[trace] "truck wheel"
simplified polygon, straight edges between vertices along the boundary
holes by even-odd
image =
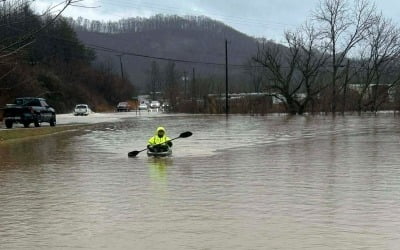
[[[35,119],[34,122],[34,126],[36,127],[40,127],[40,123],[38,119]]]
[[[24,122],[23,125],[25,128],[28,128],[30,124],[29,122]]]
[[[55,126],[56,125],[56,121],[55,117],[52,117],[49,123],[50,123],[50,126]]]
[[[34,117],[33,122],[34,120],[34,126],[36,127],[40,127],[41,119],[40,114],[36,114]]]
[[[7,120],[5,122],[6,128],[10,128],[8,129],[12,128],[13,124],[13,121]]]

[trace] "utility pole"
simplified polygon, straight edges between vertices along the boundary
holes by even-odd
[[[228,42],[226,39],[225,41],[225,74],[226,91],[225,96],[225,107],[226,115],[230,114],[229,113],[229,103],[228,94],[229,90],[228,85],[228,52],[227,48]]]
[[[195,78],[195,68],[193,68],[192,77],[192,100],[194,100],[196,93]]]
[[[184,97],[186,100],[187,94],[187,77],[186,73],[188,72],[184,71],[183,74],[184,74],[183,78],[184,82]]]
[[[117,55],[119,58],[120,62],[121,76],[123,79],[124,77],[123,69],[122,58],[123,54],[119,55]]]

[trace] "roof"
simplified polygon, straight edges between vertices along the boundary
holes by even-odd
[[[33,99],[46,100],[44,98],[34,97],[19,97],[14,99]]]

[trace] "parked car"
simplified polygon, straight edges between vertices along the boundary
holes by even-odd
[[[56,126],[56,114],[54,109],[47,104],[45,99],[41,98],[27,97],[23,97],[21,98],[16,98],[14,104],[7,104],[4,110],[4,122],[7,128],[12,128],[14,123],[18,123],[23,124],[24,127],[29,127],[30,123],[34,123],[34,127],[39,127],[42,122],[48,122],[52,126]]]
[[[128,102],[119,102],[117,106],[117,112],[127,112],[131,110],[131,108]]]
[[[159,109],[161,105],[159,101],[152,101],[150,104],[150,108],[155,109]]]
[[[148,110],[148,105],[147,104],[143,102],[143,104],[142,102],[139,106],[139,110]]]
[[[91,110],[87,104],[79,104],[75,106],[74,113],[75,116],[82,115],[86,116],[90,114],[91,112]]]

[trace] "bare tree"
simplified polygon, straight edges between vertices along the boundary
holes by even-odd
[[[268,88],[276,98],[281,99],[284,103],[289,113],[293,114],[297,114],[299,104],[296,98],[296,94],[303,84],[298,78],[300,76],[296,73],[297,61],[300,54],[300,47],[298,43],[294,43],[288,32],[286,35],[286,40],[290,43],[289,48],[282,45],[274,44],[268,44],[264,43],[259,45],[257,55],[252,60],[265,67],[268,81]]]
[[[326,42],[331,59],[331,83],[332,91],[331,112],[335,114],[337,105],[337,87],[338,79],[342,76],[339,71],[340,67],[343,67],[343,62],[350,52],[364,37],[373,23],[375,18],[374,11],[374,5],[372,5],[366,0],[355,0],[353,5],[350,0],[322,0],[314,15],[315,20],[319,22],[320,26],[319,28]]]
[[[314,110],[316,96],[328,86],[320,83],[321,71],[325,65],[328,58],[326,54],[328,49],[321,43],[320,34],[311,23],[306,23],[295,33],[288,33],[286,36],[291,46],[300,48],[300,55],[296,59],[296,66],[301,75],[301,82],[304,86],[305,96],[303,100],[298,100],[299,106],[299,113],[303,113],[310,102],[312,106],[310,110]]]
[[[14,55],[20,51],[34,42],[36,35],[43,31],[51,25],[57,20],[67,7],[81,1],[82,0],[65,0],[56,6],[63,4],[62,8],[53,16],[42,26],[36,29],[29,31],[24,32],[21,36],[16,37],[9,37],[7,40],[11,39],[11,41],[0,47],[0,60],[10,56]],[[3,1],[2,23],[1,25],[7,28],[11,29],[13,28],[9,23],[7,11],[21,11],[25,12],[29,7],[29,2],[23,1],[10,1],[7,9],[5,1]],[[43,15],[48,15],[51,11],[52,8],[49,8]],[[24,13],[21,14],[24,15]]]
[[[383,102],[387,101],[388,95],[388,91],[395,88],[400,83],[400,73],[398,69],[396,69],[398,60],[400,59],[400,29],[395,26],[390,20],[386,19],[381,15],[376,17],[376,21],[368,30],[365,41],[361,46],[360,55],[360,71],[360,94],[358,100],[358,110],[360,113],[363,108],[368,108],[372,111],[376,112]]]

